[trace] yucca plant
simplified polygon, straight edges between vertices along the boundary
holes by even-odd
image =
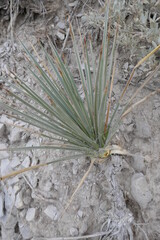
[[[14,81],[13,87],[18,90],[18,94],[13,93],[9,89],[5,89],[8,94],[21,104],[21,110],[18,104],[14,104],[10,101],[3,99],[0,104],[7,114],[10,112],[10,116],[16,119],[21,120],[42,130],[41,136],[49,141],[39,146],[27,147],[9,148],[10,151],[18,150],[49,149],[60,149],[73,152],[70,156],[64,157],[48,163],[44,163],[27,169],[21,170],[3,177],[1,179],[20,173],[24,171],[55,162],[70,159],[76,156],[90,156],[92,159],[105,158],[112,154],[128,154],[119,147],[111,144],[111,141],[117,130],[122,120],[134,107],[143,102],[149,97],[160,91],[159,89],[151,93],[140,101],[133,103],[133,100],[139,92],[149,81],[160,68],[159,65],[139,88],[135,92],[125,105],[122,101],[135,72],[138,67],[160,48],[160,45],[140,61],[133,69],[124,89],[121,94],[118,102],[111,108],[111,100],[114,81],[114,76],[116,65],[116,43],[118,28],[116,28],[111,51],[109,53],[109,47],[111,44],[110,36],[109,9],[109,4],[106,8],[104,31],[103,38],[98,60],[96,60],[93,50],[91,39],[82,39],[80,34],[80,38],[83,48],[83,53],[84,69],[82,63],[72,26],[70,24],[70,33],[72,40],[81,81],[85,98],[84,102],[79,92],[73,76],[67,65],[61,58],[52,41],[49,39],[52,55],[44,50],[49,66],[43,62],[34,48],[35,56],[29,52],[23,43],[22,44],[25,50],[27,58],[35,69],[30,68],[30,71],[43,92],[44,98],[37,93],[15,74],[11,71],[10,75]]]

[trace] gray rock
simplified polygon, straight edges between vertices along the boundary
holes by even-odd
[[[1,170],[0,168],[1,172],[1,176],[3,176],[11,172],[12,171],[10,167],[10,161],[8,159],[5,159],[1,160]]]
[[[129,65],[129,63],[127,61],[123,66],[123,68],[127,70]]]
[[[77,0],[73,2],[68,4],[69,6],[70,7],[74,7],[78,4],[78,0]]]
[[[8,213],[11,213],[12,210],[15,202],[15,194],[13,189],[12,186],[8,186],[10,187],[5,188],[7,187],[4,188],[5,198],[5,208]]]
[[[66,27],[64,22],[58,22],[57,27],[61,29],[65,29],[65,27]]]
[[[142,116],[137,116],[136,119],[136,135],[142,138],[150,138],[152,133],[150,124],[144,119],[143,120]]]
[[[70,227],[70,232],[71,236],[74,236],[72,237],[77,236],[78,236],[79,232],[77,228],[73,227],[71,229]]]
[[[24,205],[25,203],[28,207],[32,199],[31,196],[31,191],[32,190],[28,189],[24,191],[23,194],[23,199]]]
[[[28,239],[32,238],[33,235],[28,225],[19,224],[19,229],[21,234],[23,238],[24,239]]]
[[[9,153],[5,150],[4,151],[0,151],[0,160],[5,159],[7,159],[9,157]],[[7,147],[7,145],[5,144],[0,144],[0,149],[6,149]]]
[[[85,15],[81,17],[81,20],[83,24],[87,22],[88,18],[86,15]]]
[[[44,213],[51,219],[55,221],[58,219],[58,213],[57,209],[54,205],[50,205],[45,209]]]
[[[13,168],[14,168],[20,165],[20,161],[18,157],[13,157],[13,158],[10,163],[10,167]]]
[[[9,139],[11,144],[15,143],[20,142],[21,138],[22,130],[18,128],[13,128],[10,133]]]
[[[0,218],[4,216],[4,196],[3,192],[1,193],[0,194]]]
[[[49,180],[45,180],[47,181],[42,181],[39,185],[40,189],[43,191],[49,192],[51,189],[53,185],[51,181]]]
[[[2,123],[0,123],[0,138],[3,137],[5,130],[5,125]]]
[[[82,210],[78,210],[78,215],[81,219],[83,216],[83,211]]]
[[[17,209],[23,209],[24,205],[22,197],[22,192],[20,192],[16,195],[15,206]]]
[[[9,124],[13,124],[13,120],[10,119],[8,118],[7,117],[6,115],[2,114],[1,118],[0,118],[0,123],[2,123],[5,124],[7,129],[10,129],[12,127]],[[7,125],[8,124],[8,125]]]
[[[36,209],[34,208],[29,208],[26,215],[26,220],[29,221],[33,221],[35,217]]]
[[[16,177],[9,178],[7,181],[9,185],[12,185],[17,183],[18,181],[19,183],[19,177],[18,176],[14,176]]]
[[[132,167],[137,171],[141,172],[145,172],[146,168],[144,160],[144,157],[141,155],[143,154],[137,153],[135,155],[134,153],[134,158],[132,162],[131,160]]]
[[[152,195],[145,177],[142,173],[136,173],[132,176],[131,183],[131,193],[136,202],[139,204],[142,209],[145,209],[150,201],[152,200]]]
[[[59,32],[57,32],[56,35],[61,41],[63,41],[65,37],[65,35],[63,33]]]
[[[31,161],[29,156],[25,157],[25,158],[23,162],[22,161],[22,166],[26,168],[30,166],[30,163]]]
[[[37,185],[37,180],[36,173],[33,171],[30,171],[26,172],[26,175],[29,181],[33,188],[35,188]]]

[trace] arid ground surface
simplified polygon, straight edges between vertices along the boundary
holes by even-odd
[[[59,237],[75,237],[89,235],[94,235],[94,239],[111,239],[124,240],[130,239],[141,240],[145,239],[154,240],[160,240],[160,110],[160,94],[157,94],[141,105],[128,115],[113,139],[113,143],[117,144],[132,153],[132,157],[115,155],[102,162],[94,165],[84,183],[65,212],[64,209],[76,187],[89,167],[90,160],[81,158],[59,163],[25,173],[0,182],[0,239],[5,240],[50,240]],[[98,56],[102,35],[104,12],[103,1],[83,0],[27,1],[9,1],[0,1],[0,95],[6,97],[3,86],[11,88],[12,81],[9,75],[10,70],[16,72],[24,81],[35,89],[39,89],[28,70],[28,64],[24,57],[24,51],[19,39],[31,50],[32,43],[43,59],[43,52],[40,47],[39,42],[48,50],[47,36],[49,36],[67,62],[75,78],[79,91],[82,90],[75,60],[71,39],[69,35],[68,15],[70,17],[77,39],[80,51],[81,49],[77,26],[81,29],[82,35],[91,36],[93,40],[95,56]],[[159,33],[160,19],[160,1],[137,1],[124,1],[114,9],[112,17],[113,24],[112,29],[114,29],[114,21],[118,21],[117,14],[121,12],[117,57],[117,67],[113,90],[112,103],[117,100],[135,64],[146,54],[154,48],[155,44],[160,44]],[[0,148],[11,146],[35,146],[42,142],[41,137],[23,129],[35,129],[26,124],[6,116],[0,108]],[[35,150],[37,151],[7,153],[0,151],[0,172],[2,176],[17,169],[27,167],[64,156],[64,151]],[[159,63],[160,59],[158,53],[136,71],[135,76],[126,95],[126,101],[130,98],[137,88]],[[160,73],[157,73],[147,86],[138,96],[138,100],[160,87]],[[107,235],[99,237],[98,233],[105,231]],[[118,232],[112,235],[117,226]],[[19,126],[24,128],[16,128],[13,124]],[[9,101],[15,101],[10,96]],[[113,35],[111,30],[111,42]]]

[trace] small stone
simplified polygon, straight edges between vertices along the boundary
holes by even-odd
[[[0,122],[6,125],[7,128],[11,128],[9,125],[9,124],[13,124],[13,120],[12,120],[6,117],[6,115],[2,114],[1,118],[0,118]],[[7,125],[8,124],[8,125]]]
[[[2,138],[4,134],[5,130],[5,125],[2,123],[0,123],[0,138]]]
[[[123,66],[125,70],[126,69],[127,70],[129,65],[127,61]]]
[[[65,36],[63,33],[59,32],[56,33],[56,34],[58,38],[62,41],[64,40]]]
[[[73,7],[77,5],[78,4],[78,0],[77,0],[73,2],[68,4],[70,6],[68,7]]]
[[[15,143],[20,142],[21,138],[22,130],[18,128],[13,128],[10,133],[9,139],[11,144]]]
[[[34,140],[36,139],[32,139],[28,141],[26,145],[26,147],[38,146],[39,145],[38,141]]]
[[[0,218],[4,216],[4,194],[2,193],[0,193]]]
[[[28,189],[24,191],[23,194],[23,201],[25,205],[29,206],[30,203],[32,199],[31,196],[31,191],[32,190]]]
[[[144,119],[140,116],[137,116],[136,119],[136,128],[137,136],[141,137],[142,138],[150,138],[152,134],[151,127],[149,123]]]
[[[81,17],[81,20],[84,25],[87,21],[88,19],[88,18],[85,14],[84,16]]]
[[[29,208],[26,215],[26,219],[27,221],[31,221],[34,220],[35,216],[36,210],[35,208]]]
[[[10,163],[11,162],[7,159],[3,159],[2,161],[1,159],[1,176],[3,176],[11,172]]]
[[[81,219],[83,216],[83,211],[82,210],[78,210],[78,215]]]
[[[30,171],[26,172],[26,175],[29,181],[33,188],[35,188],[37,185],[37,179],[36,175],[34,171]]]
[[[44,213],[51,219],[55,221],[58,219],[58,213],[57,209],[54,205],[50,205],[45,209]]]
[[[58,22],[57,27],[59,27],[61,29],[65,29],[65,27],[66,27],[64,22]]]
[[[20,192],[16,195],[15,206],[17,209],[21,209],[25,206],[24,205],[22,198],[22,192]]]
[[[5,208],[7,212],[10,212],[12,209],[15,202],[15,194],[13,189],[12,186],[9,186],[9,187],[5,189]]]
[[[11,161],[10,163],[10,167],[13,168],[18,167],[16,166],[20,165],[20,161],[18,157],[14,157]]]
[[[132,162],[132,165],[135,170],[141,172],[145,172],[146,167],[145,164],[144,157],[141,155],[143,154],[137,153],[135,155],[134,153],[134,158]]]
[[[18,185],[14,185],[13,190],[15,194],[20,190],[20,186],[17,184]]]
[[[31,161],[28,155],[27,158],[26,156],[23,162],[22,161],[22,166],[26,168],[30,166],[30,163]]]
[[[51,189],[53,185],[51,181],[49,180],[45,180],[47,181],[42,181],[41,185],[40,183],[39,185],[41,190],[43,191],[50,192]]]
[[[5,150],[4,151],[0,151],[0,160],[5,159],[7,159],[9,157],[9,153]],[[0,144],[0,149],[7,149],[7,145],[5,144]]]
[[[145,209],[150,201],[152,200],[152,195],[149,189],[149,187],[145,177],[142,173],[136,173],[132,176],[131,183],[131,193],[133,197],[143,210],[144,209]]]
[[[23,239],[31,239],[33,234],[32,233],[29,227],[29,226],[21,224],[19,224],[19,229]]]
[[[71,229],[70,227],[70,232],[71,236],[74,236],[72,237],[77,236],[78,236],[79,232],[77,228],[73,227]]]
[[[9,179],[7,180],[9,181],[7,181],[9,185],[12,185],[17,183],[18,181],[19,183],[19,178],[20,177],[16,176],[14,177],[13,177]]]

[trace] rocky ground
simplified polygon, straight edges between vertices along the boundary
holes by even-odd
[[[78,236],[93,235],[94,239],[113,239],[124,240],[130,239],[141,240],[145,239],[154,240],[160,239],[160,178],[159,174],[160,170],[160,95],[157,94],[147,102],[133,111],[124,121],[113,142],[130,151],[135,156],[131,157],[113,156],[105,161],[94,166],[68,209],[64,212],[65,207],[77,185],[90,165],[90,159],[80,158],[52,165],[22,174],[0,182],[0,239],[5,240],[49,240],[59,237],[73,237],[78,240]],[[94,28],[92,23],[87,24],[87,13],[96,12],[96,16],[102,12],[103,1],[63,1],[57,0],[51,14],[40,14],[26,10],[15,16],[16,20],[12,25],[9,17],[5,19],[1,8],[0,63],[1,68],[0,85],[11,87],[12,82],[8,76],[10,70],[14,71],[36,90],[36,85],[27,71],[27,66],[22,49],[17,39],[18,38],[31,50],[30,41],[42,54],[38,44],[39,39],[47,49],[47,34],[51,37],[60,52],[63,52],[76,79],[78,78],[77,72],[74,63],[73,51],[71,41],[68,32],[67,16],[77,17],[82,30],[92,34],[97,54],[100,45],[101,29],[98,22]],[[0,148],[11,146],[36,146],[42,141],[40,137],[24,129],[31,128],[26,124],[9,117],[0,108]],[[0,172],[1,176],[23,167],[29,167],[38,163],[54,159],[60,156],[64,156],[64,152],[59,150],[54,151],[41,151],[40,150],[18,153],[0,152]],[[117,99],[136,61],[141,58],[137,53],[132,56],[128,49],[120,43],[117,71],[113,93],[113,102]],[[154,65],[158,65],[159,58],[154,58],[147,64],[137,71],[132,85],[127,93],[126,99],[130,97],[147,74],[152,71]],[[160,86],[159,81],[160,73],[137,98],[138,100]],[[106,232],[101,236],[101,232]],[[76,23],[73,21],[74,28]],[[0,93],[4,92],[1,88]]]

